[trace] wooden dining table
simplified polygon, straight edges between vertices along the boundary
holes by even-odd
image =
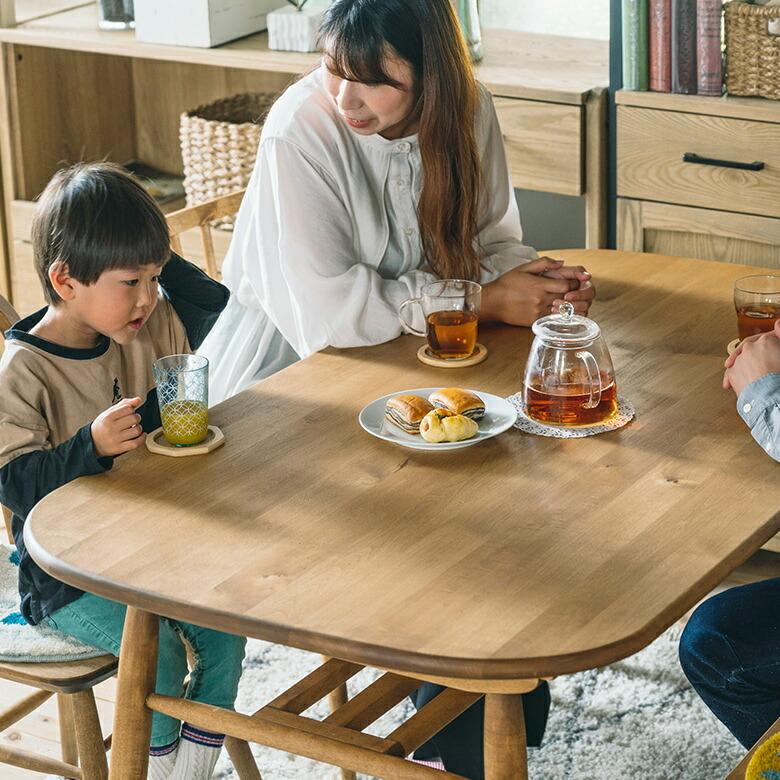
[[[485,775],[490,780],[527,777],[521,694],[545,679],[606,665],[643,649],[780,530],[779,465],[762,451],[737,413],[734,394],[721,386],[726,346],[737,333],[732,297],[734,279],[766,269],[666,256],[602,250],[566,250],[554,255],[590,269],[599,293],[589,315],[601,326],[615,366],[618,391],[636,407],[635,420],[619,430],[581,439],[544,438],[513,429],[473,447],[440,453],[409,449],[370,437],[357,422],[362,407],[385,394],[421,387],[456,385],[507,397],[519,391],[532,336],[531,329],[481,324],[479,339],[490,351],[484,364],[455,370],[426,367],[415,358],[421,340],[407,336],[370,348],[324,349],[211,409],[211,421],[224,431],[226,445],[204,457],[166,458],[141,450],[119,458],[110,472],[73,481],[40,501],[27,521],[24,538],[34,559],[51,575],[71,585],[129,605],[122,647],[110,777],[125,780],[145,778],[151,710],[163,711],[199,725],[367,773],[394,778],[455,777],[403,760],[403,755],[485,693]],[[331,659],[297,688],[251,716],[159,696],[152,691],[158,615],[319,653]],[[399,700],[423,679],[447,686],[436,711],[384,738],[364,736],[360,727],[391,700]],[[386,670],[385,684],[318,725],[299,713],[365,665]]]

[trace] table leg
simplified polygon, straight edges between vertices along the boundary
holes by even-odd
[[[522,699],[522,694],[487,694],[485,700],[484,731],[484,758],[485,780],[527,780],[528,776],[527,767],[526,738]]]
[[[154,691],[157,664],[159,620],[157,616],[134,608],[128,608],[126,616],[120,653],[117,694],[110,764],[110,780],[146,780],[147,774],[152,711],[146,707],[147,696]]]

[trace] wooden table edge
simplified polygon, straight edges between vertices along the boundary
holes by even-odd
[[[106,579],[85,574],[50,554],[39,545],[35,537],[35,508],[25,522],[24,541],[28,552],[44,571],[59,580],[82,590],[164,617],[243,636],[252,637],[340,659],[420,677],[428,677],[433,681],[446,677],[455,688],[458,679],[469,682],[484,681],[496,689],[498,682],[549,678],[604,666],[629,657],[650,644],[716,587],[728,574],[745,561],[780,530],[780,510],[730,555],[698,582],[696,587],[673,603],[633,634],[588,650],[535,658],[450,658],[407,651],[391,650],[385,647],[292,628],[288,626],[238,616],[233,613],[190,605],[143,590],[129,590]]]

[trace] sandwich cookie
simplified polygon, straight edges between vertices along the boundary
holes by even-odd
[[[475,394],[460,388],[451,387],[441,389],[430,394],[428,399],[435,407],[445,409],[457,415],[462,415],[476,421],[481,420],[485,413],[485,405],[483,400]]]
[[[392,397],[386,403],[385,418],[405,432],[414,435],[420,433],[420,424],[425,415],[434,408],[432,404],[420,396],[405,394]]]

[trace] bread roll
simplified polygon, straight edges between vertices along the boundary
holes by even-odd
[[[469,439],[476,435],[478,431],[478,424],[472,419],[464,415],[452,415],[442,419],[442,423],[447,441],[454,442]]]
[[[462,415],[456,415],[445,409],[437,408],[426,414],[420,424],[420,434],[424,440],[430,443],[454,442],[472,438],[478,432],[478,426],[476,422]]]
[[[474,420],[480,420],[485,415],[485,405],[483,400],[475,394],[459,388],[452,387],[442,389],[430,394],[428,400],[436,407],[444,408],[456,414],[466,416]]]
[[[386,404],[385,418],[390,422],[410,434],[419,434],[420,423],[424,416],[433,409],[433,405],[423,398],[415,395],[405,394],[391,397]]]

